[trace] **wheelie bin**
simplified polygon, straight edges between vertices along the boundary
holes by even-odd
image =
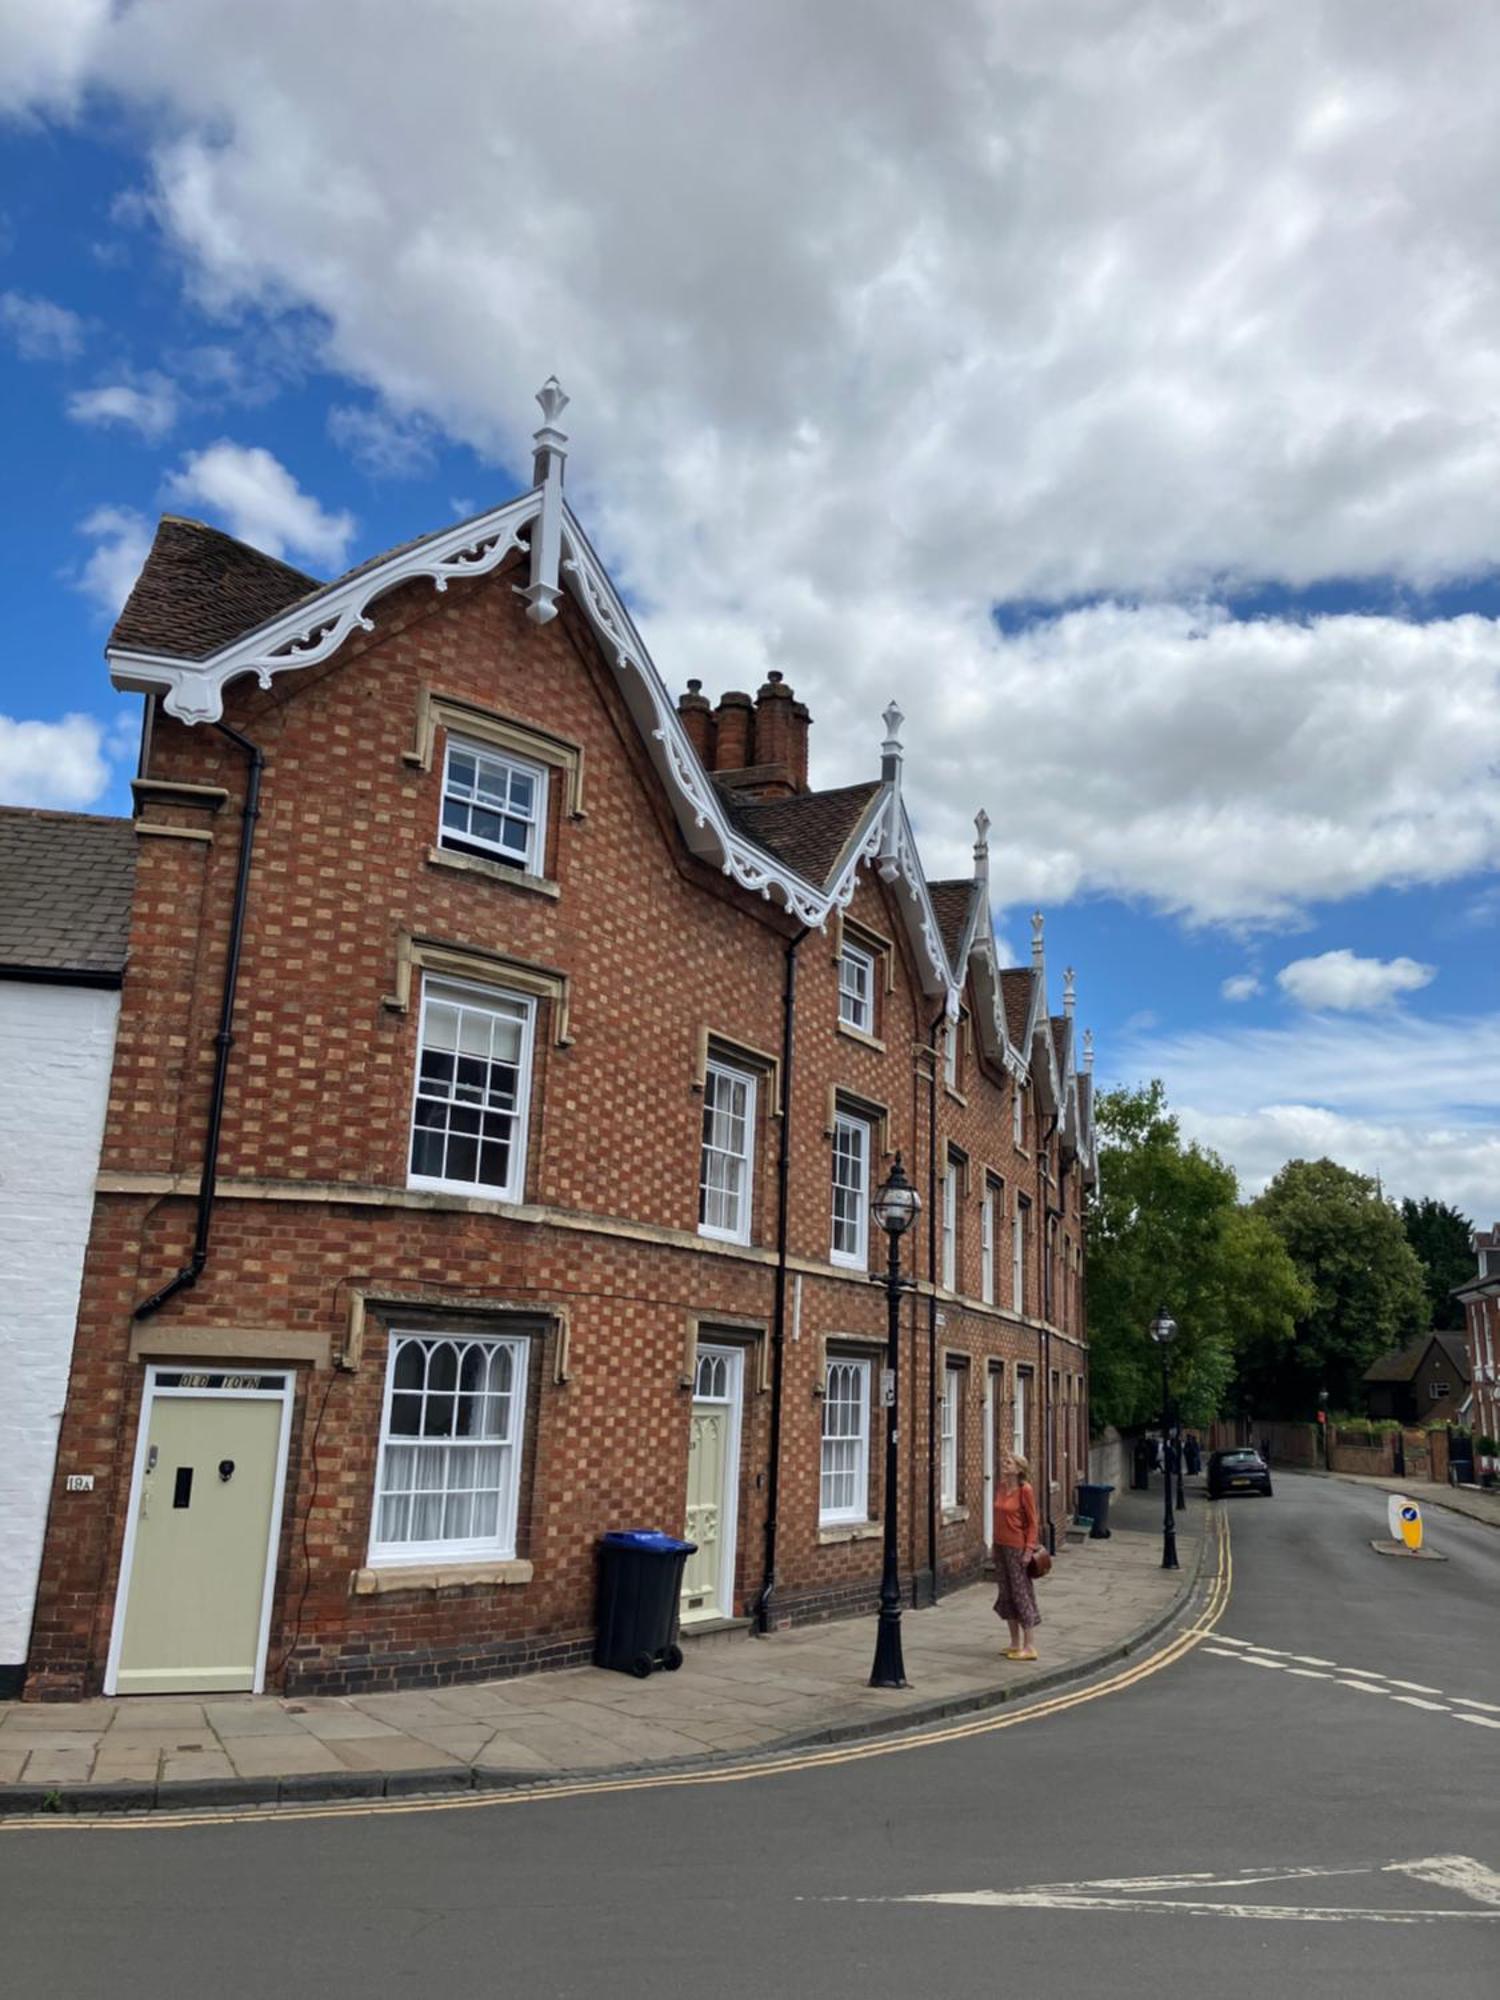
[[[686,1559],[698,1546],[657,1531],[636,1529],[608,1532],[601,1539],[595,1664],[645,1678],[658,1668],[675,1671],[684,1659],[677,1641],[682,1577]]]
[[[1077,1487],[1077,1508],[1079,1515],[1089,1517],[1092,1524],[1089,1539],[1109,1538],[1111,1534],[1108,1524],[1109,1499],[1115,1489],[1113,1485],[1082,1483]]]

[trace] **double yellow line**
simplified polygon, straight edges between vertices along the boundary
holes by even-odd
[[[969,1739],[1034,1722],[1127,1689],[1170,1666],[1197,1647],[1219,1624],[1231,1594],[1233,1569],[1228,1524],[1222,1511],[1216,1512],[1217,1566],[1201,1614],[1157,1651],[1101,1682],[1009,1712],[820,1751],[790,1752],[703,1771],[647,1773],[631,1777],[543,1784],[529,1790],[391,1800],[337,1802],[301,1807],[274,1806],[130,1817],[37,1816],[0,1822],[0,1831],[151,1831],[232,1824],[267,1823],[502,1808],[660,1788],[722,1785],[843,1765]]]

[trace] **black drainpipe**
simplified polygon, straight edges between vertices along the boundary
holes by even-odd
[[[927,1421],[927,1458],[928,1462],[927,1519],[932,1602],[939,1597],[938,1552],[937,1394],[936,1383],[938,1288],[936,1191],[937,1179],[937,1081],[940,1058],[937,1052],[936,1037],[946,1017],[946,1006],[928,1030],[929,1059],[928,1080],[929,1115],[928,1206],[928,1351],[929,1385]]]
[[[777,1166],[777,1260],[773,1299],[771,1417],[763,1584],[755,1608],[756,1629],[763,1634],[769,1630],[769,1605],[776,1586],[776,1566],[789,1244],[788,1239],[790,1138],[798,949],[810,931],[805,925],[788,941],[785,954],[781,1063],[781,1122]]]
[[[262,751],[244,735],[222,721],[213,726],[245,753],[249,765],[243,809],[234,902],[228,943],[218,1031],[215,1037],[216,1054],[193,1248],[190,1260],[172,1279],[135,1308],[134,1318],[139,1321],[152,1315],[174,1295],[195,1285],[207,1262],[229,1059],[234,1039],[232,1028],[256,821],[259,816],[259,795],[264,762]]]

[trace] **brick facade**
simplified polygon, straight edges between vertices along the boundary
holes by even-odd
[[[1011,1076],[975,1027],[985,1002],[964,970],[955,1088],[942,1075],[943,1014],[914,952],[905,885],[862,866],[846,914],[812,930],[689,852],[614,666],[571,596],[548,624],[527,618],[522,555],[437,595],[426,580],[403,584],[326,664],[227,690],[225,717],[265,755],[208,1261],[198,1281],[145,1320],[134,1309],[186,1262],[191,1247],[239,840],[245,759],[225,736],[157,710],[138,804],[138,873],[103,1154],[31,1648],[28,1693],[62,1698],[101,1688],[109,1655],[147,1361],[293,1364],[295,1395],[265,1684],[318,1692],[499,1674],[587,1658],[592,1640],[597,1535],[613,1525],[683,1528],[695,1335],[745,1349],[733,1612],[775,1623],[873,1606],[879,1582],[883,1411],[869,1411],[868,1524],[819,1526],[822,1395],[828,1353],[883,1357],[884,1291],[830,1260],[831,1110],[841,1092],[875,1121],[874,1185],[899,1149],[926,1206],[902,1253],[919,1286],[902,1305],[900,1545],[905,1589],[920,1596],[980,1573],[986,1544],[984,1410],[1007,1440],[1018,1369],[1030,1370],[1030,1453],[1044,1507],[1059,1525],[1087,1464],[1082,1188],[1088,1167],[1070,1020],[1034,1010],[1020,1149],[1014,1144]],[[497,1575],[392,1570],[368,1559],[390,1330],[516,1332],[530,1343],[514,1556]],[[537,999],[524,1186],[517,1202],[407,1185],[426,949],[520,967]],[[482,723],[543,737],[555,748],[539,879],[438,847],[445,744],[466,704]],[[715,1241],[698,1233],[705,1048],[738,1052],[757,1083],[749,1243]],[[745,771],[747,800],[805,795],[806,714],[777,683],[759,767],[747,701],[692,725]],[[795,953],[776,1575],[765,1593],[776,1322],[783,1015],[788,953]],[[877,947],[876,1021],[864,1036],[839,1027],[838,954],[844,928]],[[942,1371],[959,1365],[957,1497],[932,1506]],[[961,1170],[955,1286],[941,1287],[941,1185],[950,1147]],[[1023,1313],[1011,1309],[1011,1223],[1017,1194],[1031,1202]],[[982,1199],[996,1184],[993,1305],[981,1303]],[[869,1268],[883,1266],[885,1241],[871,1220]],[[92,1474],[91,1494],[63,1494],[72,1473]]]

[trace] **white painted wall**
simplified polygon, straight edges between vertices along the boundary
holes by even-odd
[[[118,992],[0,979],[0,1666],[19,1664],[26,1656],[58,1434],[65,1398],[103,1129],[119,1002]]]

